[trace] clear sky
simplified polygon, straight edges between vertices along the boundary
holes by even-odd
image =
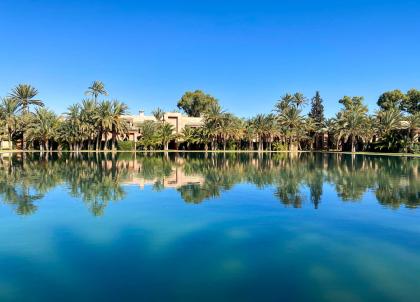
[[[248,1],[244,0],[146,1],[90,1],[0,0],[0,96],[5,96],[17,83],[30,83],[39,89],[39,96],[51,108],[60,113],[65,111],[67,106],[82,99],[87,86],[94,80],[103,80],[112,97],[128,103],[131,113],[137,113],[140,108],[149,111],[158,106],[168,110],[174,109],[178,100],[185,90],[202,89],[218,98],[225,109],[244,117],[271,111],[276,100],[285,93],[299,91],[310,97],[319,89],[324,99],[327,116],[333,115],[339,108],[338,99],[344,95],[362,95],[373,112],[379,94],[385,90],[420,88],[420,0],[345,0]]]

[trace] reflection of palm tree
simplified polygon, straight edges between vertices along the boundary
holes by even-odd
[[[322,189],[325,182],[332,184],[341,200],[358,201],[368,189],[373,190],[380,204],[394,208],[404,205],[408,207],[420,207],[420,184],[418,180],[419,168],[418,161],[400,158],[356,156],[337,154],[299,154],[295,156],[286,153],[278,154],[212,154],[207,157],[202,154],[183,154],[177,157],[173,155],[166,157],[162,154],[150,156],[144,155],[136,157],[134,165],[130,154],[76,154],[72,153],[59,156],[55,153],[47,162],[46,157],[35,154],[25,154],[26,158],[19,154],[14,154],[11,161],[0,162],[0,197],[3,202],[15,208],[16,213],[23,215],[33,214],[37,210],[38,203],[48,191],[63,183],[71,196],[81,199],[92,214],[98,216],[103,214],[108,204],[123,199],[126,195],[121,183],[134,177],[152,181],[155,191],[165,190],[165,180],[181,168],[186,176],[202,176],[200,183],[187,183],[177,188],[185,202],[199,203],[204,200],[220,196],[238,183],[251,183],[260,189],[269,186],[275,188],[275,195],[285,206],[302,207],[305,200],[310,200],[317,208],[322,199]],[[309,199],[305,194],[309,191]]]

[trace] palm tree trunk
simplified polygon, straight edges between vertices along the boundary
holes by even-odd
[[[354,138],[352,134],[351,139],[351,152],[355,153],[354,152],[356,151]]]
[[[9,150],[12,150],[13,149],[12,145],[12,141],[11,134],[9,131],[8,138]]]
[[[261,136],[260,135],[258,142],[258,151],[261,152],[263,151],[263,141]]]
[[[108,133],[106,130],[104,133],[104,146],[103,150],[106,151],[108,150],[108,145],[107,147],[108,143]]]

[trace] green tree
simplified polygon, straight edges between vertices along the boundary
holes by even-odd
[[[210,95],[205,93],[200,90],[196,90],[193,92],[188,91],[184,94],[178,102],[177,107],[181,109],[189,116],[194,117],[198,117],[202,115],[213,105],[218,104],[218,100]]]
[[[111,104],[111,119],[112,117],[111,123],[112,121],[111,131],[112,139],[111,137],[112,143],[112,150],[116,152],[116,142],[117,136],[123,136],[127,134],[128,129],[128,125],[126,121],[123,117],[123,115],[126,115],[128,111],[128,106],[124,103],[117,100],[113,100]]]
[[[107,96],[108,94],[105,88],[105,86],[103,82],[96,80],[88,88],[86,92],[85,90],[85,95],[89,95],[93,97],[95,103],[97,103],[98,96],[101,95]]]
[[[147,150],[151,150],[153,148],[158,144],[159,138],[157,134],[157,129],[158,124],[154,121],[147,120],[145,121],[139,125],[139,131],[141,135],[139,143]]]
[[[308,115],[311,119],[312,118],[315,123],[321,128],[324,123],[325,119],[324,112],[323,100],[320,95],[319,91],[316,91],[316,95],[312,98],[311,103],[311,109]]]
[[[59,127],[59,122],[58,118],[54,112],[45,108],[37,108],[32,118],[31,122],[28,126],[28,132],[27,130],[28,139],[35,141],[38,141],[40,147],[40,151],[49,151],[52,147],[50,143],[57,135],[57,131]]]
[[[4,128],[4,132],[7,136],[9,148],[12,148],[12,138],[15,132],[16,132],[18,120],[18,116],[20,109],[19,103],[15,100],[10,98],[3,98],[0,107],[0,119],[3,123],[2,124]]]
[[[366,106],[363,103],[363,97],[353,97],[353,98],[345,96],[339,102],[344,105],[344,109],[343,109],[337,114],[336,121],[336,129],[338,141],[343,138],[345,142],[350,141],[351,147],[351,152],[356,152],[356,144],[358,140],[360,140],[365,143],[366,143],[372,133],[371,132],[371,126],[370,120],[367,114],[368,110]]]
[[[420,112],[420,90],[412,89],[411,89],[407,92],[406,97],[403,101],[401,106],[402,110],[403,110],[413,115]]]
[[[20,84],[13,88],[9,95],[9,99],[10,98],[18,103],[22,110],[22,113],[20,121],[21,128],[20,126],[21,133],[22,149],[25,150],[26,146],[25,135],[26,129],[25,125],[30,119],[29,112],[30,114],[30,106],[43,107],[44,103],[38,99],[34,99],[38,94],[38,90],[32,86],[27,84]]]
[[[377,105],[381,108],[385,110],[394,109],[400,109],[402,105],[405,101],[406,99],[406,95],[399,90],[392,90],[394,91],[389,91],[382,94],[379,98],[377,102]]]
[[[175,137],[174,132],[174,128],[171,124],[164,122],[163,124],[159,125],[158,130],[158,136],[163,146],[165,151],[167,151],[169,148],[169,144]]]
[[[38,90],[32,86],[27,84],[20,84],[13,88],[12,90],[10,94],[9,93],[9,98],[17,102],[22,109],[22,113],[25,114],[29,113],[29,108],[31,105],[39,107],[43,107],[44,103],[40,100],[38,99],[34,99],[38,94]]]

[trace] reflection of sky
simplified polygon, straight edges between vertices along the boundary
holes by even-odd
[[[143,191],[134,186],[125,186],[126,199],[108,205],[103,216],[93,217],[82,201],[70,197],[63,187],[57,187],[36,203],[40,206],[36,214],[28,216],[18,216],[7,206],[0,206],[0,265],[10,264],[0,275],[0,297],[19,292],[20,287],[35,290],[22,281],[32,282],[37,274],[41,274],[47,286],[58,276],[84,288],[87,282],[93,282],[91,291],[103,284],[94,278],[102,278],[102,273],[115,274],[115,278],[133,278],[151,286],[146,292],[152,291],[153,286],[166,286],[173,298],[196,297],[198,291],[209,290],[209,299],[221,291],[224,297],[235,297],[236,292],[248,293],[244,300],[251,299],[250,283],[266,294],[280,294],[280,290],[288,290],[289,298],[305,298],[312,294],[329,301],[347,300],[354,301],[370,298],[413,301],[414,294],[420,294],[416,276],[420,276],[420,238],[419,211],[402,208],[395,210],[380,207],[372,191],[365,193],[361,202],[343,202],[338,198],[333,186],[325,184],[319,209],[315,210],[310,202],[308,190],[303,186],[302,192],[306,197],[302,208],[285,207],[273,196],[274,188],[257,189],[251,184],[238,184],[232,189],[222,193],[221,197],[210,199],[198,205],[185,203],[177,191],[172,189],[155,193],[149,185]],[[60,279],[55,286],[64,290],[68,284]],[[110,287],[122,285],[115,281],[114,286],[109,276]],[[128,289],[135,289],[135,284],[127,284]],[[22,278],[17,267],[27,276]],[[10,271],[15,275],[10,280]],[[122,267],[126,272],[119,272]]]

